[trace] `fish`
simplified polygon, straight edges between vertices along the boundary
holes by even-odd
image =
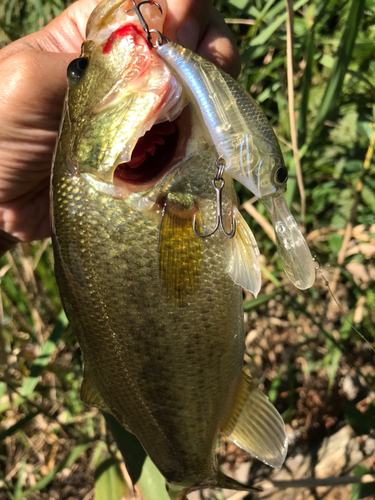
[[[308,256],[292,249],[303,246],[300,235],[288,218],[292,217],[282,198],[286,185],[285,168],[277,141],[263,113],[249,95],[227,75],[191,52],[171,42],[150,44],[132,1],[106,0],[99,3],[89,18],[80,57],[72,61],[67,70],[68,88],[53,164],[51,187],[52,234],[56,278],[65,312],[82,350],[84,367],[81,400],[113,415],[122,426],[136,436],[165,479],[170,500],[185,500],[188,493],[208,487],[248,490],[252,489],[225,475],[218,467],[215,451],[218,436],[223,433],[242,448],[272,467],[282,467],[288,447],[283,419],[242,365],[245,351],[242,297],[242,287],[257,295],[261,285],[258,247],[251,230],[238,209],[233,179],[237,179],[258,194],[277,222],[285,224],[287,235],[279,240],[291,277],[305,287],[309,281],[298,260],[302,257],[308,268]],[[163,16],[153,4],[141,6],[148,25],[161,32],[167,6],[162,1]],[[286,239],[292,239],[288,255]]]

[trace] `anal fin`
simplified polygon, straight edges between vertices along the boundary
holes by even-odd
[[[245,289],[253,293],[256,298],[261,288],[261,274],[258,261],[259,251],[256,241],[251,230],[238,209],[235,205],[232,206],[233,213],[236,223],[236,231],[235,235],[232,239],[232,258],[229,270],[229,275],[235,283],[241,286]]]
[[[279,413],[270,402],[267,396],[257,389],[255,380],[243,373],[241,383],[230,417],[222,430],[234,443],[260,460],[273,467],[281,467],[285,459],[287,448],[287,440],[284,423]]]

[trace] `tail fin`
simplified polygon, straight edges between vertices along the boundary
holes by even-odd
[[[190,486],[181,486],[172,484],[167,482],[166,487],[171,500],[187,500],[187,495],[192,492],[198,490],[209,488],[218,488],[229,489],[239,491],[263,491],[259,488],[248,485],[245,485],[226,475],[218,469],[216,477],[212,480],[209,480],[201,484],[197,484]]]

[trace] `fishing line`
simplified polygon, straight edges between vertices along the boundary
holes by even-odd
[[[322,266],[318,260],[317,255],[313,256],[313,261],[317,263],[316,270],[317,274],[321,277],[327,287],[330,294],[332,298],[342,313],[345,320],[351,327],[364,341],[371,349],[375,354],[375,350],[372,345],[366,338],[355,326],[347,317],[345,312],[339,302],[336,298],[330,287],[330,285],[328,281],[322,273],[322,269],[329,267],[329,263]]]

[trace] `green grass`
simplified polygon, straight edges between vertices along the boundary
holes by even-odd
[[[246,324],[252,340],[247,346],[248,365],[289,423],[299,418],[303,390],[316,390],[311,381],[318,380],[325,389],[326,403],[337,400],[337,413],[328,415],[334,420],[333,429],[347,423],[361,436],[372,432],[374,415],[373,402],[363,413],[356,408],[356,400],[337,399],[343,378],[355,371],[365,392],[374,387],[373,353],[351,327],[348,318],[370,343],[375,341],[375,281],[373,268],[375,253],[374,157],[364,165],[370,144],[374,144],[375,88],[375,31],[374,26],[375,0],[300,0],[294,3],[294,85],[299,149],[307,201],[305,224],[309,244],[322,265],[329,263],[330,267],[322,270],[340,303],[341,310],[336,307],[323,279],[318,277],[316,286],[307,292],[297,293],[284,276],[273,245],[259,224],[245,213],[264,257],[262,261],[264,285],[258,299],[245,298]],[[113,489],[113,500],[120,497],[127,487],[119,471],[118,453],[106,431],[104,419],[94,410],[89,410],[78,400],[82,377],[80,351],[62,313],[53,271],[53,259],[50,245],[44,242],[20,246],[0,260],[1,293],[0,380],[0,499],[52,498],[52,492],[74,482],[79,470],[86,470],[87,486],[75,498],[84,498],[95,486],[88,480],[97,468],[97,491]],[[216,0],[215,4],[226,18],[253,19],[254,25],[231,25],[241,56],[243,68],[239,81],[259,102],[278,134],[290,175],[287,197],[296,218],[300,222],[300,202],[292,153],[286,79],[285,0]],[[40,28],[69,3],[62,0],[5,0],[0,6],[0,46]],[[300,426],[305,443],[329,433],[322,416],[315,429]],[[355,230],[343,253],[344,232],[350,222]],[[242,186],[236,186],[242,204],[250,195]],[[353,487],[352,498],[361,498],[361,488]],[[257,204],[257,211],[266,218],[263,207]],[[340,249],[344,258],[338,262]]]

